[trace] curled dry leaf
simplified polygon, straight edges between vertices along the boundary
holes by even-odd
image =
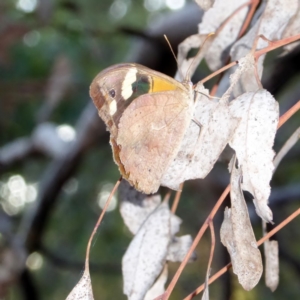
[[[230,255],[234,273],[238,276],[238,280],[245,290],[251,290],[258,282],[262,274],[263,269],[261,255],[256,243],[256,241],[251,224],[247,208],[240,185],[241,185],[241,169],[238,169],[234,166],[232,170],[231,179],[231,189],[230,193],[231,199],[231,209],[226,208],[224,214],[224,220],[221,227],[221,241],[228,251]]]
[[[90,270],[86,269],[85,270],[80,280],[70,293],[66,299],[67,300],[94,300],[92,289],[91,281],[89,271]]]
[[[210,69],[214,71],[222,67],[226,62],[229,56],[230,47],[236,40],[243,24],[248,10],[247,6],[242,9],[233,15],[236,10],[244,4],[248,2],[247,0],[236,0],[230,1],[230,6],[227,1],[220,0],[216,0],[212,8],[207,11],[204,15],[202,21],[199,25],[199,34],[204,36],[213,32],[217,33],[209,48],[209,51],[206,51],[205,56],[206,61]],[[223,28],[220,28],[227,18],[229,18]]]
[[[156,281],[151,288],[147,293],[144,299],[145,300],[152,300],[154,299],[165,292],[165,284],[167,280],[168,276],[168,266],[169,265],[165,264],[162,272]]]
[[[239,124],[234,133],[229,144],[236,151],[237,159],[243,175],[242,189],[248,191],[253,195],[255,207],[258,215],[267,222],[272,221],[272,213],[267,204],[270,193],[270,187],[269,183],[272,177],[272,173],[274,168],[273,162],[274,152],[272,149],[273,145],[279,117],[279,111],[278,104],[271,94],[265,90],[259,90],[258,92],[246,93],[237,98],[230,103],[230,112],[233,117],[240,118]]]
[[[185,135],[177,156],[167,170],[162,179],[162,184],[173,189],[178,189],[180,184],[181,183],[186,180],[200,178],[204,178],[210,171],[228,142],[237,123],[238,119],[233,118],[230,114],[227,103],[211,101],[206,94],[205,90],[199,91],[199,99],[196,103],[194,118],[195,121],[191,123]]]
[[[266,286],[270,288],[273,293],[276,289],[278,285],[279,281],[279,255],[278,242],[274,240],[270,241],[268,240],[264,242],[265,263],[265,280]]]
[[[179,230],[181,220],[170,211],[167,203],[163,202],[154,210],[148,216],[141,225],[134,238],[130,244],[123,258],[122,264],[124,284],[124,292],[128,297],[128,299],[144,299],[145,295],[161,272],[167,260],[177,261],[181,261],[186,254],[192,242],[191,236],[175,237],[175,235]],[[193,255],[192,259],[196,258]]]

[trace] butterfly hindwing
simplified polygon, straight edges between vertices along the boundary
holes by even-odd
[[[182,97],[186,97],[186,93],[181,93],[177,91],[169,91],[165,92],[142,95],[129,105],[120,119],[116,144],[119,148],[119,159],[125,172],[125,178],[140,190],[146,193],[151,193],[156,192],[160,184],[161,179],[167,167],[175,157],[179,148],[184,134],[191,120],[191,108],[188,101],[183,101]]]

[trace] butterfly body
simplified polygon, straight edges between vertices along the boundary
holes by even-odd
[[[112,146],[114,158],[122,175],[126,179],[137,189],[147,194],[156,192],[160,185],[160,181],[165,171],[177,154],[185,132],[191,121],[194,106],[192,86],[188,83],[181,83],[170,77],[137,64],[119,64],[106,69],[98,74],[93,81],[90,88],[90,94],[99,113],[110,132],[110,142]]]

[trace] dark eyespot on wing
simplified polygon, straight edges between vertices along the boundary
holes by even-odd
[[[116,95],[116,93],[114,89],[111,89],[109,92],[109,94],[113,99]]]

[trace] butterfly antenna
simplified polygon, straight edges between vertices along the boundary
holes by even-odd
[[[213,32],[211,33],[209,33],[206,37],[203,43],[200,47],[197,53],[192,60],[192,61],[187,71],[186,78],[186,80],[190,80],[191,78],[190,74],[191,70],[192,67],[199,56],[203,47],[206,42],[211,36],[215,35],[215,33]]]
[[[166,41],[167,42],[170,49],[176,62],[178,71],[179,71],[180,74],[181,72],[180,76],[181,74],[182,78],[184,78],[183,73],[182,75],[181,70],[179,68],[179,64],[176,56],[174,52],[170,42],[165,34],[164,33],[164,37]]]

